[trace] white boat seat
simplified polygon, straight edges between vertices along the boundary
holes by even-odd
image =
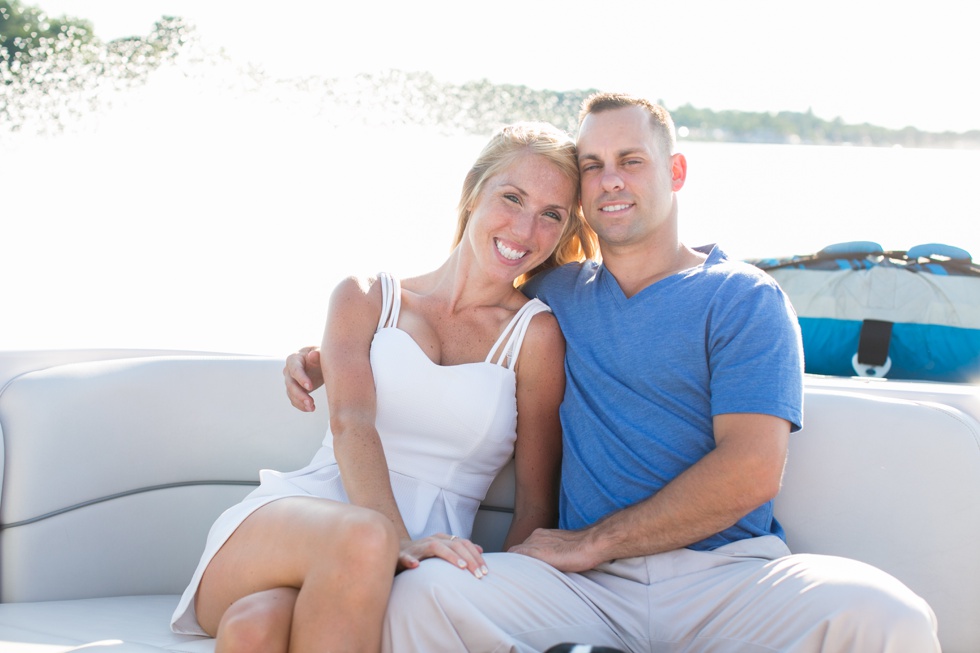
[[[303,414],[290,407],[282,388],[282,359],[234,356],[155,356],[56,364],[30,372],[22,359],[6,367],[0,354],[0,380],[13,377],[0,391],[3,476],[0,488],[0,653],[57,653],[96,643],[112,652],[213,652],[213,640],[171,634],[168,619],[197,561],[210,523],[220,512],[250,490],[260,468],[292,469],[306,463],[321,441],[327,421],[322,394],[315,414]],[[980,629],[972,615],[980,601],[980,562],[972,550],[980,536],[980,424],[964,410],[932,403],[875,396],[842,380],[837,384],[807,384],[805,429],[792,437],[783,490],[776,502],[776,514],[785,527],[792,550],[843,555],[870,562],[895,575],[932,603],[940,621],[940,637],[947,653],[980,651]],[[477,517],[473,538],[490,550],[500,549],[513,505],[513,469],[509,466],[493,485]]]

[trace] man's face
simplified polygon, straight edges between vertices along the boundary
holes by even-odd
[[[681,154],[671,156],[651,124],[651,117],[644,108],[630,106],[587,115],[580,128],[578,140],[578,156],[581,173],[582,205],[586,219],[598,235],[603,246],[632,244],[653,236],[658,228],[674,216],[674,192],[682,187],[686,173],[686,165]]]

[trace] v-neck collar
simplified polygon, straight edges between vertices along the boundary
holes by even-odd
[[[637,298],[650,293],[653,289],[674,283],[679,279],[685,276],[693,270],[707,267],[725,259],[726,255],[715,243],[691,248],[708,256],[706,259],[697,265],[685,268],[660,279],[648,285],[640,290],[631,297],[626,296],[615,276],[609,271],[604,262],[600,263],[597,272],[599,281],[618,303],[623,306],[640,303]]]

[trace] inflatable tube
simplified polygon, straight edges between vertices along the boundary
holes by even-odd
[[[837,376],[862,376],[972,383],[980,383],[980,268],[965,249],[939,244],[920,245],[905,251],[885,251],[870,240],[832,245],[812,255],[749,261],[772,275],[788,295],[798,315],[803,337],[806,372]]]

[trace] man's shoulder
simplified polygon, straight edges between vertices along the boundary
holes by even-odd
[[[755,286],[760,285],[778,287],[774,279],[767,273],[754,265],[741,260],[729,258],[727,254],[716,245],[711,245],[704,248],[695,248],[708,254],[702,268],[707,275],[719,281],[729,281],[736,284],[745,284],[749,286]]]

